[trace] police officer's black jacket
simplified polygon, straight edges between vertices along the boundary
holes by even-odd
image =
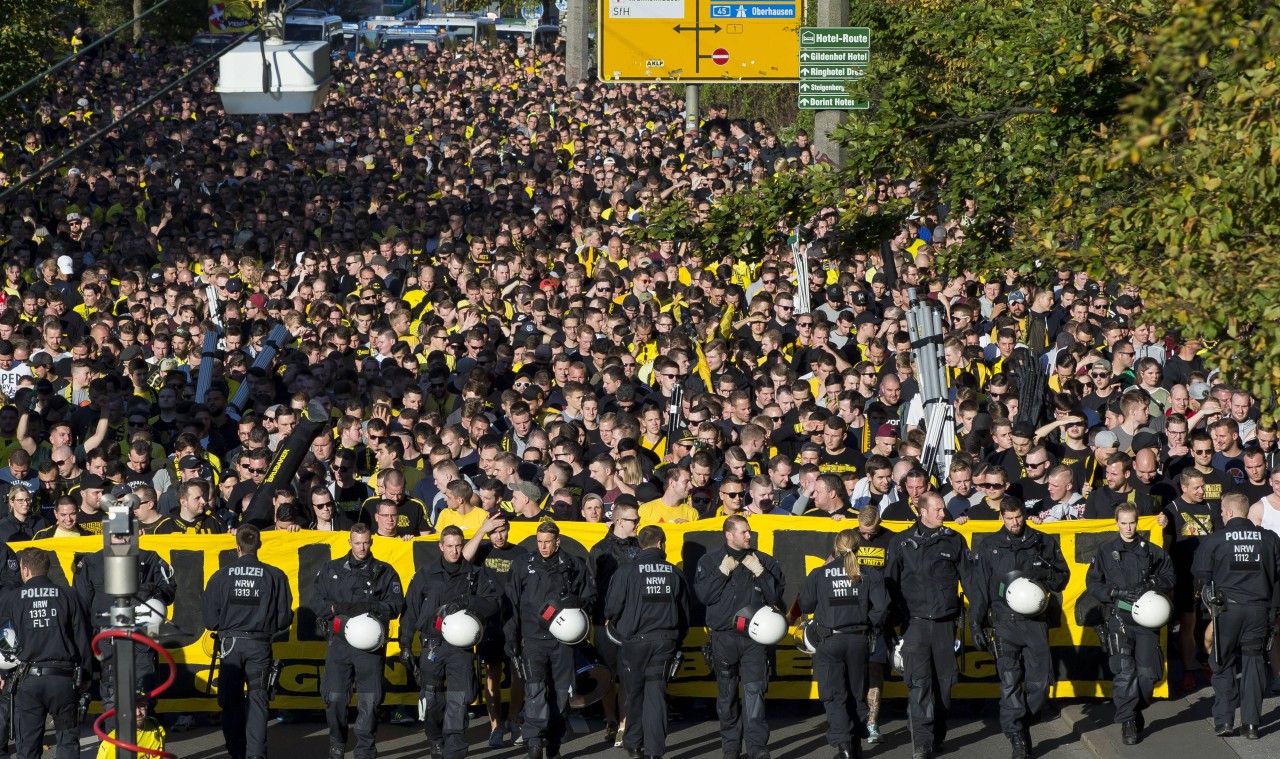
[[[965,586],[969,598],[971,619],[980,621],[985,619],[988,610],[1004,616],[1013,613],[999,590],[1014,571],[1039,583],[1049,592],[1061,592],[1069,581],[1070,573],[1057,540],[1024,524],[1020,535],[1015,536],[1005,527],[987,536],[970,554],[972,563],[971,574],[972,581]]]
[[[843,557],[837,557],[809,573],[802,586],[798,600],[800,611],[805,614],[811,614],[818,625],[832,630],[850,632],[855,628],[881,627],[889,610],[889,599],[882,573],[878,571],[863,572],[859,568],[859,577],[855,580],[848,577]]]
[[[927,528],[918,520],[912,527],[894,536],[889,548],[885,577],[888,590],[902,617],[936,620],[954,619],[962,609],[957,586],[963,581],[967,590],[969,582],[965,575],[968,569],[967,548],[964,538],[954,530],[944,525],[937,528]]]
[[[22,583],[17,555],[8,545],[0,544],[0,592],[20,587]]]
[[[612,627],[624,642],[642,636],[663,636],[682,641],[689,627],[688,606],[688,590],[683,573],[666,559],[662,551],[655,547],[639,551],[633,560],[619,567],[612,577],[603,607],[605,617],[612,621]]]
[[[562,607],[591,610],[596,598],[596,587],[584,561],[562,550],[557,550],[551,557],[543,558],[539,552],[516,558],[512,563],[507,591],[514,613],[504,622],[504,632],[508,642],[527,638],[553,640],[543,617],[543,612],[548,603],[567,601]]]
[[[17,658],[27,664],[43,666],[87,667],[90,661],[90,629],[88,616],[79,597],[67,587],[55,583],[45,575],[32,578],[17,589],[5,592],[0,601],[0,625],[11,624],[17,636]]]
[[[620,539],[610,530],[603,539],[592,546],[589,553],[596,585],[601,592],[593,614],[593,621],[598,624],[605,620],[604,605],[604,596],[610,588],[613,575],[621,566],[633,560],[640,551],[636,537]]]
[[[1086,590],[1105,606],[1114,606],[1113,591],[1132,592],[1136,596],[1150,589],[1166,595],[1172,594],[1176,583],[1173,564],[1169,554],[1140,535],[1135,535],[1134,540],[1127,543],[1118,535],[1099,547],[1092,560],[1086,574]]]
[[[451,565],[441,557],[418,569],[408,587],[405,610],[400,626],[399,638],[402,651],[409,651],[414,632],[420,632],[424,640],[442,638],[435,622],[443,606],[456,603],[487,621],[499,613],[501,592],[493,572],[484,567],[474,565],[464,560]]]
[[[81,557],[76,563],[73,576],[73,589],[77,592],[90,615],[91,624],[98,626],[104,625],[106,620],[98,616],[109,611],[114,599],[105,593],[105,572],[104,551],[98,551]],[[166,606],[172,605],[176,592],[174,573],[170,565],[153,550],[139,549],[139,568],[137,601],[141,602],[157,598]]]
[[[1219,530],[1203,538],[1196,554],[1192,569],[1193,576],[1203,582],[1212,582],[1228,603],[1241,604],[1280,611],[1280,538],[1269,530],[1257,526],[1245,517],[1234,517]]]
[[[781,606],[785,583],[785,579],[777,562],[769,555],[753,549],[742,551],[730,551],[726,546],[706,554],[699,560],[694,581],[694,591],[697,597],[706,607],[706,627],[713,631],[735,630],[735,614],[745,608],[752,609],[767,606]],[[761,562],[764,571],[757,578],[740,562],[749,554],[754,554]],[[724,558],[730,554],[737,560],[738,564],[727,577],[719,570]]]
[[[386,625],[401,615],[405,606],[403,591],[398,575],[393,567],[370,554],[364,561],[356,561],[350,552],[344,556],[326,563],[316,575],[313,609],[326,630],[332,630],[332,620],[337,615],[353,616],[368,613]]]
[[[226,637],[237,633],[266,640],[289,627],[293,617],[293,599],[286,575],[279,568],[263,563],[254,555],[245,555],[237,558],[211,576],[204,593],[202,604],[203,618],[206,629],[217,631]]]

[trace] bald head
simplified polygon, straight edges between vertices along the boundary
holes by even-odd
[[[1155,451],[1149,448],[1144,448],[1137,452],[1134,458],[1133,468],[1139,480],[1148,486],[1159,479],[1159,463]]]

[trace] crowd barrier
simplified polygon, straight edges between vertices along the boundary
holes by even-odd
[[[163,711],[216,711],[216,687],[210,683],[213,642],[202,623],[201,596],[209,575],[236,557],[232,536],[143,536],[141,546],[156,551],[173,565],[178,589],[169,620],[185,634],[167,643],[180,667],[175,685],[161,706]],[[1052,615],[1050,642],[1055,659],[1055,696],[1097,697],[1110,695],[1109,673],[1092,626],[1101,621],[1099,604],[1085,593],[1085,572],[1098,546],[1116,535],[1113,522],[1097,520],[1048,524],[1039,529],[1058,537],[1072,575]],[[272,704],[283,709],[323,709],[318,693],[326,643],[316,630],[315,615],[310,609],[314,576],[324,563],[348,552],[346,534],[303,532],[288,533],[266,532],[259,558],[283,570],[289,578],[298,612],[287,640],[274,645],[282,664],[279,691]],[[751,519],[757,547],[778,559],[786,579],[785,606],[790,610],[807,572],[827,561],[834,533],[853,524],[820,519],[766,516]],[[771,659],[769,698],[817,699],[809,656],[797,650],[790,635],[776,649]],[[690,579],[700,556],[723,545],[722,520],[711,519],[682,524],[665,524],[668,558],[683,566]],[[695,599],[690,634],[684,642],[684,662],[669,690],[677,696],[715,697],[715,683],[700,653],[707,636]],[[995,698],[1000,693],[993,658],[969,644],[966,624],[956,632],[965,642],[958,655],[960,678],[954,694],[958,698]],[[435,537],[407,541],[375,538],[373,555],[395,566],[406,588],[416,567],[439,556]],[[417,693],[405,668],[396,657],[398,624],[393,623],[385,669],[388,704],[416,704]],[[68,582],[77,556],[102,549],[101,537],[48,540],[35,544],[55,553],[54,578]],[[562,522],[562,549],[583,557],[605,534],[605,525]],[[999,528],[1000,522],[970,522],[957,528],[971,545]],[[511,523],[511,539],[535,551],[535,524]],[[1142,518],[1138,527],[1158,545],[1162,534],[1153,517]],[[886,685],[886,697],[906,696],[901,681],[893,677]],[[1168,696],[1167,682],[1160,683],[1156,696]],[[891,530],[906,529],[906,524],[886,523]],[[34,544],[13,544],[15,550]]]

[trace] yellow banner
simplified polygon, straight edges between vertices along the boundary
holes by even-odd
[[[200,604],[203,589],[212,573],[235,556],[232,536],[144,536],[141,546],[156,551],[173,565],[178,591],[170,613],[172,624],[190,634],[168,645],[180,668],[174,688],[162,700],[162,711],[216,710],[216,691],[209,682],[212,639],[203,629]],[[324,563],[347,553],[347,535],[311,532],[285,533],[266,532],[259,558],[286,572],[299,610],[287,642],[277,643],[274,651],[282,663],[279,692],[272,705],[283,709],[321,709],[318,689],[326,648],[309,608],[314,576]],[[1072,577],[1062,596],[1057,623],[1049,630],[1057,680],[1054,696],[1110,696],[1109,672],[1092,626],[1101,622],[1098,603],[1085,594],[1085,572],[1098,546],[1116,535],[1113,522],[1098,520],[1050,524],[1038,529],[1058,537]],[[758,548],[777,558],[786,578],[785,605],[789,610],[807,573],[827,560],[833,535],[844,527],[841,523],[811,518],[764,516],[751,519]],[[722,520],[702,520],[689,524],[662,524],[668,538],[667,557],[684,567],[690,576],[700,556],[723,545]],[[817,698],[809,657],[796,649],[790,636],[777,647],[768,696],[776,698]],[[706,636],[701,608],[692,610],[695,626],[684,643],[684,665],[669,690],[675,695],[713,697],[717,689],[700,652]],[[973,651],[965,629],[963,654],[959,657],[960,680],[954,693],[957,698],[997,697],[999,693],[994,661],[986,652]],[[416,567],[439,557],[434,537],[409,541],[375,538],[373,554],[395,566],[406,588]],[[47,540],[37,544],[15,544],[14,549],[35,545],[55,552],[54,577],[69,584],[76,556],[101,550],[101,538]],[[386,668],[387,703],[416,704],[417,694],[403,665],[396,659],[398,624],[392,623]],[[604,525],[562,522],[562,548],[582,557],[605,533]],[[974,539],[999,529],[1000,522],[970,522],[958,528],[972,547]],[[511,539],[534,551],[535,524],[511,523]],[[1158,545],[1162,534],[1153,517],[1141,519],[1139,527]],[[900,680],[893,679],[886,685],[888,697],[906,695]],[[1161,682],[1156,695],[1167,696],[1167,683]],[[904,529],[908,525],[888,522],[889,529]]]

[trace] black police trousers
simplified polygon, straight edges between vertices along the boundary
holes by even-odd
[[[868,713],[866,702],[867,684],[867,667],[871,643],[866,633],[834,633],[817,643],[812,665],[818,691],[827,719],[827,743],[833,747],[848,746],[855,756],[859,753],[863,721]]]
[[[443,744],[442,759],[463,759],[468,749],[465,733],[468,706],[474,699],[479,690],[470,649],[460,649],[440,639],[439,641],[424,641],[419,663],[420,667],[418,678],[421,685],[419,707],[420,715],[423,719],[425,737],[433,744]],[[436,758],[440,759],[441,754],[437,751]]]
[[[522,654],[526,665],[528,678],[525,684],[525,701],[522,734],[529,748],[543,747],[549,757],[558,756],[567,726],[566,719],[569,701],[572,696],[576,677],[573,648],[556,640],[525,638]]]
[[[621,681],[627,699],[626,730],[623,741],[624,747],[629,750],[641,749],[646,756],[661,757],[666,751],[667,709],[665,694],[666,673],[678,647],[674,632],[666,636],[639,636],[631,639],[624,645],[617,647]]]
[[[1133,623],[1123,623],[1119,617],[1113,615],[1107,622],[1112,648],[1108,662],[1113,678],[1113,703],[1115,707],[1115,723],[1120,724],[1135,720],[1152,701],[1155,686],[1164,677],[1164,661],[1159,645],[1159,632]]]
[[[345,749],[349,731],[348,708],[353,681],[357,694],[357,716],[354,728],[356,743],[354,754],[355,759],[375,759],[377,752],[375,742],[378,715],[377,711],[384,694],[383,672],[384,664],[383,648],[365,652],[354,648],[339,637],[333,637],[329,643],[321,686],[324,698],[331,751]]]
[[[903,636],[904,680],[909,689],[908,712],[913,744],[917,748],[930,748],[940,745],[945,740],[952,690],[957,680],[955,645],[956,624],[954,620],[932,620],[912,617]]]
[[[272,660],[272,647],[269,641],[238,637],[220,638],[221,660],[218,675],[218,701],[223,711],[222,730],[230,759],[244,759],[248,757],[263,757],[267,756],[268,682]]]
[[[720,723],[722,752],[725,757],[738,757],[744,742],[748,757],[754,757],[767,748],[770,734],[765,712],[765,697],[768,673],[767,647],[735,631],[711,632],[713,668],[717,683],[717,712]],[[742,682],[742,698],[739,702],[738,687]]]
[[[1221,660],[1220,664],[1211,662],[1213,674],[1211,680],[1215,695],[1213,714],[1215,724],[1233,725],[1235,712],[1239,706],[1242,725],[1261,725],[1261,710],[1266,684],[1267,671],[1264,658],[1265,641],[1268,633],[1268,610],[1264,607],[1228,603],[1217,616],[1214,625],[1214,636]]]
[[[12,727],[17,759],[38,759],[42,756],[46,716],[51,716],[56,735],[56,759],[76,759],[79,755],[79,733],[77,721],[77,694],[74,681],[70,675],[28,675],[18,685],[14,695],[14,723]]]
[[[1050,687],[1053,682],[1052,663],[1048,641],[1047,622],[1019,617],[1010,619],[1000,618],[995,619],[995,634],[998,653],[996,661],[1001,693],[999,710],[1001,729],[1007,735],[1020,734],[1034,724],[1047,701]]]

